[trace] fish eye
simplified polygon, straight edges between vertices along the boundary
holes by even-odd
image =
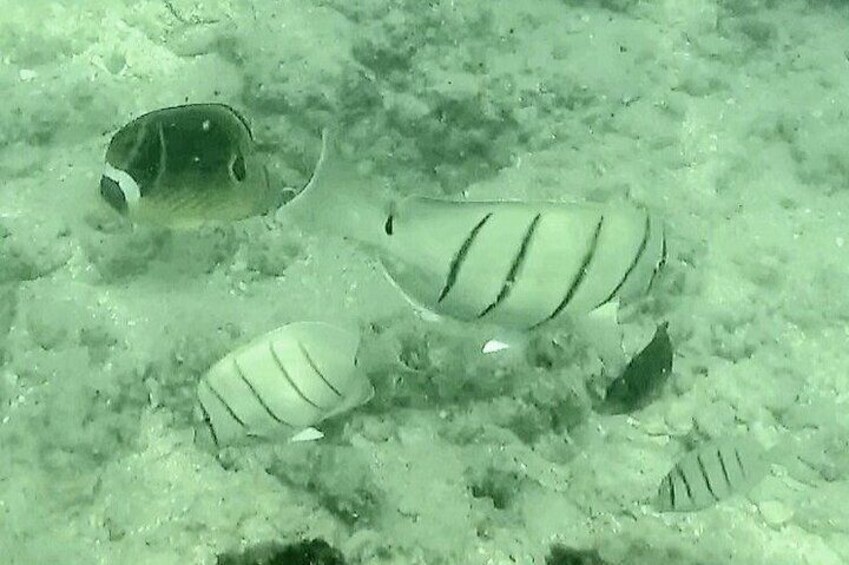
[[[387,219],[384,226],[384,230],[387,235],[392,235],[394,230],[394,217],[391,213],[387,218]]]
[[[243,155],[239,153],[232,162],[231,167],[231,171],[233,176],[238,182],[242,182],[245,180],[247,172],[245,162]]]

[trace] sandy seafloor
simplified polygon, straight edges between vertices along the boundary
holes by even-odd
[[[849,268],[846,243],[849,200],[849,12],[844,2],[747,0],[453,1],[187,1],[159,2],[4,0],[0,3],[0,508],[0,564],[212,564],[218,555],[258,544],[323,538],[353,563],[434,564],[544,563],[552,544],[596,549],[609,564],[849,564],[849,493],[847,443]],[[296,187],[306,182],[316,155],[316,132],[330,121],[346,122],[355,151],[398,194],[603,200],[626,195],[656,210],[668,223],[670,262],[652,296],[626,315],[626,345],[632,353],[649,338],[656,323],[668,319],[676,353],[674,373],[660,400],[631,415],[601,415],[591,409],[591,389],[600,369],[590,349],[563,327],[549,328],[524,356],[481,359],[457,333],[418,318],[366,254],[341,241],[302,232],[279,214],[186,234],[130,225],[99,202],[97,188],[105,146],[118,127],[145,111],[188,101],[228,102],[247,114],[269,158],[274,182]],[[208,365],[241,342],[290,321],[310,318],[363,327],[363,363],[378,392],[371,403],[322,426],[327,436],[319,442],[227,450],[218,457],[193,445],[195,386]],[[658,514],[646,503],[671,465],[692,445],[744,431],[768,447],[796,441],[809,454],[802,469],[776,462],[755,490],[697,514]]]

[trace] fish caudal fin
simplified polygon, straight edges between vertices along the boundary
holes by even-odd
[[[283,218],[290,218],[306,232],[339,236],[366,244],[377,245],[383,236],[383,226],[388,215],[388,199],[378,182],[360,173],[355,162],[345,156],[339,148],[339,131],[335,128],[325,128],[322,133],[322,150],[312,177],[304,189],[280,210]]]

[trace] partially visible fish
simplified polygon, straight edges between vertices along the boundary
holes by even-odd
[[[551,547],[550,551],[545,560],[545,565],[607,565],[607,562],[602,559],[597,549],[578,549],[558,544],[556,544]]]
[[[250,129],[245,119],[231,107],[223,104],[210,103],[183,105],[152,111],[133,120],[119,130],[110,140],[100,184],[100,194],[110,206],[133,221],[177,228],[193,228],[206,223],[232,221],[267,212],[277,204],[279,195],[270,188],[264,163],[258,152]]]
[[[628,364],[623,373],[608,386],[605,397],[605,404],[602,411],[620,414],[634,411],[643,408],[656,396],[671,372],[673,360],[673,349],[668,333],[668,323],[664,322],[658,326],[653,338]]]
[[[312,428],[315,424],[368,402],[374,394],[374,389],[366,376],[356,368],[359,335],[334,325],[317,322],[296,322],[269,332],[228,354],[210,368],[198,385],[199,406],[203,422],[200,438],[209,438],[218,447],[259,438],[267,440],[302,440],[320,437]]]
[[[734,495],[744,495],[765,477],[769,468],[769,463],[766,450],[752,438],[744,436],[709,443],[689,452],[683,456],[661,482],[653,504],[660,512],[685,512],[701,510]]]

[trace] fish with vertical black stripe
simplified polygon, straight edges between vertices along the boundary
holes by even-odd
[[[654,503],[655,508],[662,512],[690,512],[704,509],[734,495],[744,495],[759,482],[767,473],[769,466],[768,452],[753,439],[747,436],[740,436],[706,444],[684,455],[661,481]]]
[[[321,437],[311,426],[368,402],[375,392],[366,375],[356,368],[359,334],[334,325],[320,322],[297,322],[286,325],[261,336],[226,355],[209,369],[198,385],[199,409],[202,422],[196,435],[200,444],[211,443],[218,447],[258,439],[275,441]]]
[[[390,277],[411,299],[438,314],[464,321],[479,321],[521,329],[533,329],[563,315],[585,314],[613,301],[628,301],[644,294],[661,261],[664,237],[662,224],[644,209],[619,203],[609,206],[522,202],[451,202],[422,198],[411,198],[400,202],[391,214],[392,231],[387,233],[386,252],[382,261]]]
[[[581,316],[608,305],[628,302],[645,295],[666,259],[666,239],[663,221],[643,207],[623,200],[607,204],[580,204],[534,201],[456,201],[415,196],[397,200],[385,195],[356,172],[350,161],[341,156],[333,132],[325,132],[322,156],[308,187],[287,206],[306,227],[327,227],[364,244],[378,256],[390,279],[414,304],[438,315],[466,322],[480,322],[517,330],[531,330],[564,316]]]
[[[283,191],[274,191],[270,188],[264,161],[260,155],[247,121],[231,106],[215,103],[183,105],[155,110],[138,117],[120,128],[110,140],[100,183],[100,195],[110,207],[137,223],[148,223],[178,229],[189,229],[210,223],[228,222],[267,212],[279,204]]]

